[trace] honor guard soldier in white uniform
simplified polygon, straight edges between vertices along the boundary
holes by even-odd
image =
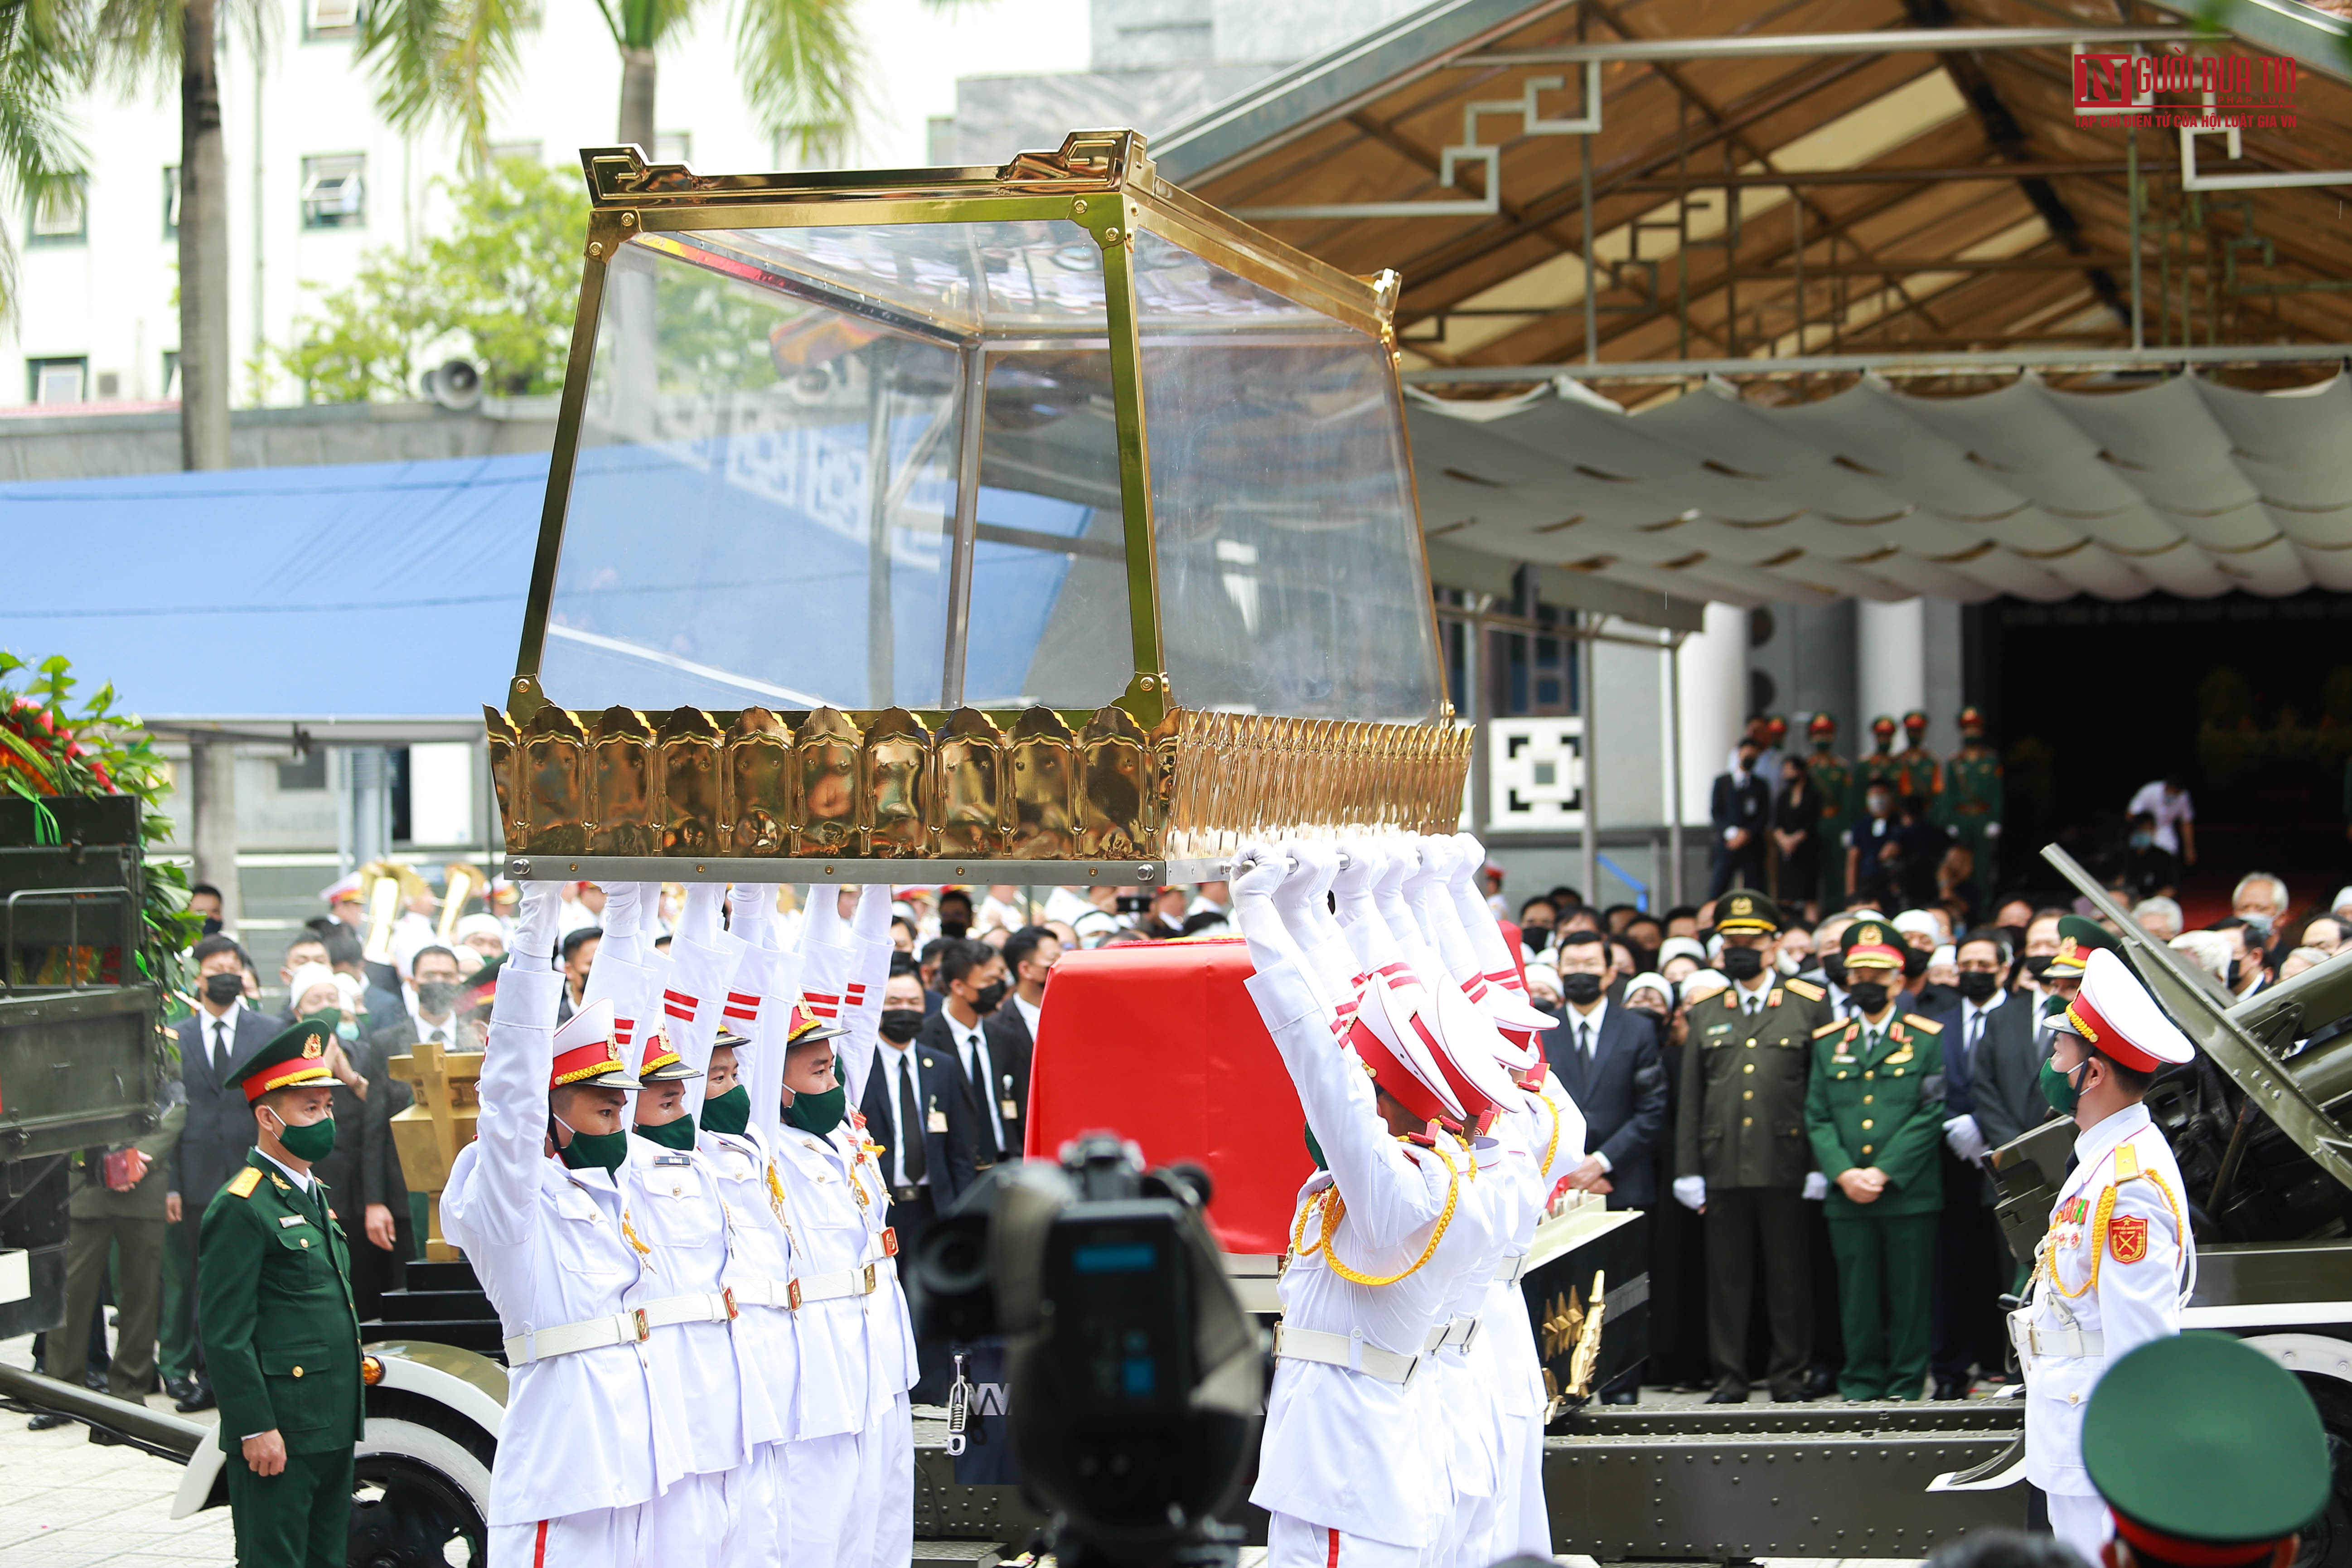
[[[790,1098],[775,1143],[793,1228],[795,1317],[803,1366],[795,1440],[787,1455],[793,1551],[831,1567],[885,1568],[911,1561],[913,1450],[908,1393],[915,1379],[915,1346],[896,1275],[897,1239],[887,1222],[888,1190],[861,1124],[847,1110],[854,1094],[835,1049],[873,1051],[874,1035],[851,1031],[877,1012],[888,946],[862,929],[870,922],[887,930],[887,889],[865,889],[856,928],[840,917],[834,889],[819,888],[801,930],[801,1003],[793,1015],[782,1084]]]
[[[2190,1060],[2194,1048],[2114,952],[2090,952],[2080,989],[2055,1020],[2053,1058],[2041,1068],[2043,1091],[2053,1107],[2076,1122],[2075,1168],[2064,1181],[2037,1253],[2028,1304],[2011,1315],[2011,1332],[2026,1378],[2026,1474],[2047,1495],[2053,1531],[2092,1563],[2099,1561],[2110,1521],[2083,1459],[2084,1412],[2108,1365],[2146,1342],[2179,1333],[2180,1310],[2195,1284],[2195,1249],[2183,1188],[2170,1149],[2140,1101],[2158,1071]]]
[[[781,1568],[786,1556],[784,1459],[799,1380],[799,1351],[788,1299],[793,1260],[782,1185],[773,1167],[769,1129],[776,1125],[783,1053],[780,1044],[761,1054],[755,1042],[774,963],[796,970],[787,956],[768,952],[765,940],[772,913],[772,889],[738,889],[732,930],[719,930],[717,886],[690,887],[674,940],[662,998],[671,1040],[686,1067],[701,1070],[696,1157],[716,1183],[726,1221],[725,1291],[735,1310],[732,1331],[743,1421],[744,1464],[724,1480],[729,1531],[721,1559],[731,1568]],[[765,1088],[766,1125],[754,1116],[754,1083]],[[784,994],[770,1010],[780,1017],[789,1006],[790,975]]]
[[[1286,857],[1255,845],[1242,858],[1249,868],[1232,886],[1256,972],[1247,984],[1296,1083],[1323,1165],[1303,1190],[1292,1252],[1279,1288],[1285,1315],[1276,1335],[1277,1363],[1253,1500],[1270,1510],[1268,1562],[1276,1568],[1362,1564],[1416,1565],[1449,1518],[1454,1500],[1425,1435],[1433,1413],[1414,1380],[1458,1281],[1439,1255],[1448,1242],[1471,1256],[1490,1250],[1467,1150],[1441,1123],[1463,1124],[1465,1113],[1428,1042],[1431,1028],[1417,984],[1368,984],[1335,1039],[1336,1015],[1271,900],[1293,873]]]
[[[623,1300],[639,1275],[639,1258],[622,1236],[620,1195],[611,1173],[625,1155],[625,1106],[637,1084],[614,1048],[614,1012],[608,1001],[586,1005],[559,1030],[554,1024],[562,978],[551,966],[560,896],[553,883],[522,883],[519,923],[496,999],[479,1082],[478,1136],[457,1158],[440,1205],[446,1235],[466,1253],[500,1319],[509,1372],[506,1414],[490,1485],[488,1556],[493,1568],[536,1568],[547,1563],[630,1568],[640,1563],[640,1508],[683,1473],[683,1458],[656,1398],[644,1331]]]

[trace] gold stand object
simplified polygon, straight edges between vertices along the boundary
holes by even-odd
[[[997,168],[707,175],[620,147],[583,151],[591,205],[577,312],[516,677],[485,715],[509,875],[676,880],[866,880],[862,862],[918,860],[957,879],[1131,883],[1211,879],[1253,835],[1448,831],[1456,824],[1472,742],[1447,702],[1397,369],[1395,273],[1353,278],[1246,226],[1162,180],[1135,132],[1085,131]]]
[[[415,1087],[415,1102],[391,1118],[390,1123],[408,1190],[427,1194],[428,1218],[425,1257],[430,1261],[453,1261],[461,1256],[459,1250],[442,1237],[439,1204],[458,1152],[474,1140],[478,1106],[478,1085],[483,1053],[452,1052],[434,1041],[418,1041],[408,1053],[388,1058],[392,1076]]]

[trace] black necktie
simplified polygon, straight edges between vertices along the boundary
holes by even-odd
[[[1971,1015],[1965,1043],[1962,1065],[1965,1068],[1972,1063],[1973,1056],[1980,1042],[1985,1021],[1985,1014],[1979,1010]]]
[[[215,1019],[215,1026],[213,1064],[216,1074],[227,1065],[228,1047],[226,1029],[226,1019]]]
[[[919,1182],[927,1173],[927,1154],[924,1124],[914,1081],[912,1053],[910,1049],[901,1055],[898,1096],[898,1117],[900,1124],[902,1166],[908,1184]]]
[[[1578,1028],[1578,1050],[1582,1060],[1589,1065],[1593,1058],[1591,1026],[1589,1022],[1580,1022]]]

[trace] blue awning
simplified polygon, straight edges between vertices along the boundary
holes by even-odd
[[[548,457],[539,454],[407,462],[247,469],[0,485],[0,560],[8,563],[0,645],[27,659],[66,654],[89,687],[112,680],[127,710],[158,720],[294,721],[319,728],[356,721],[425,734],[454,721],[478,728],[482,703],[497,700],[512,671],[547,478]]]

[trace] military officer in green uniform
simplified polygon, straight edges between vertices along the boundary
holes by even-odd
[[[2199,1564],[2208,1568],[2285,1568],[2296,1559],[2304,1528],[2324,1525],[2333,1482],[2327,1434],[2311,1394],[2296,1375],[2241,1340],[2219,1332],[2193,1331],[2145,1342],[2116,1362],[2096,1383],[2082,1418],[2081,1452],[2087,1476],[2109,1509],[2115,1532],[2104,1554],[2113,1568],[2144,1568],[2149,1564]]]
[[[1904,967],[1900,939],[1880,921],[1864,920],[1849,928],[1841,943],[1855,1017],[1825,1023],[1815,1031],[1804,1121],[1819,1168],[1831,1184],[1825,1212],[1836,1263],[1845,1361],[1837,1384],[1847,1400],[1922,1398],[1928,1361],[1935,1239],[1944,1194],[1938,1152],[1945,1116],[1939,1023],[1895,1009]]]
[[[1811,1352],[1811,1238],[1804,1198],[1813,1163],[1804,1127],[1807,1068],[1812,1035],[1830,1016],[1821,986],[1780,975],[1771,963],[1783,918],[1773,900],[1748,889],[1733,889],[1718,902],[1717,930],[1725,945],[1719,967],[1733,984],[1690,1008],[1676,1132],[1675,1197],[1704,1216],[1709,1346],[1717,1384],[1709,1403],[1744,1403],[1749,1396],[1748,1346],[1751,1300],[1760,1267],[1771,1343],[1766,1380],[1775,1401],[1801,1400]]]
[[[1853,764],[1835,753],[1837,721],[1827,712],[1817,712],[1807,725],[1813,750],[1806,766],[1819,799],[1820,818],[1815,839],[1820,860],[1820,908],[1824,916],[1843,907],[1845,898],[1845,836],[1857,806],[1856,773]]]
[[[341,1568],[347,1559],[354,1447],[363,1426],[360,1339],[345,1249],[324,1185],[310,1172],[337,1142],[326,1053],[336,1037],[337,1015],[324,1012],[296,1022],[227,1070],[255,1110],[259,1144],[205,1208],[199,1237],[200,1322],[220,1413],[218,1428],[240,1568]]]
[[[1857,816],[1864,795],[1873,784],[1885,784],[1892,793],[1901,792],[1901,771],[1892,749],[1898,724],[1891,716],[1882,715],[1873,720],[1870,726],[1875,748],[1857,761],[1853,795]]]
[[[1942,797],[1944,784],[1941,760],[1923,743],[1929,719],[1923,710],[1914,710],[1905,714],[1902,722],[1907,744],[1892,758],[1897,795],[1909,795],[1926,803],[1927,808],[1923,820],[1944,826]]]
[[[1945,764],[1945,798],[1949,823],[1960,845],[1971,851],[1975,868],[1973,880],[1980,898],[1988,897],[1996,884],[1998,850],[2003,813],[2003,769],[1999,752],[1984,742],[1984,718],[1977,707],[1964,707],[1957,717],[1963,745]]]

